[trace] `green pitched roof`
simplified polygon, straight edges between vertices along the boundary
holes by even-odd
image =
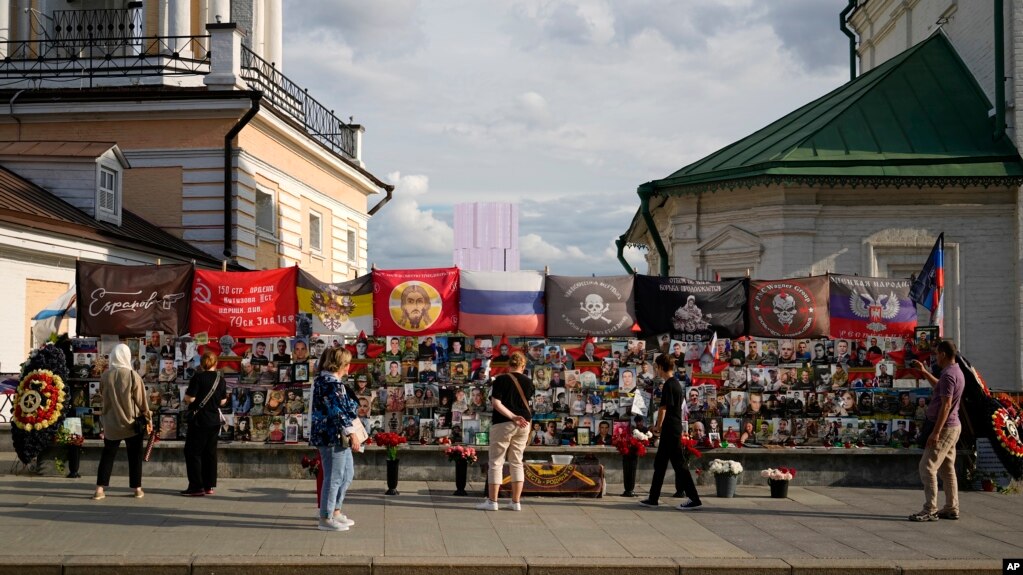
[[[1008,136],[994,137],[994,120],[988,116],[991,104],[944,34],[939,33],[824,96],[800,108],[756,132],[652,184],[656,191],[685,192],[728,186],[727,182],[760,177],[834,179],[846,181],[862,178],[982,178],[1023,176],[1023,161]]]

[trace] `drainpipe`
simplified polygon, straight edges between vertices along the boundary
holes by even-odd
[[[855,80],[856,76],[856,35],[848,28],[847,23],[848,18],[857,6],[858,0],[848,0],[848,5],[840,12],[840,29],[849,39],[850,81]]]
[[[386,194],[385,198],[381,199],[375,206],[368,211],[368,215],[371,216],[375,215],[378,211],[392,199],[394,187],[393,185],[384,187]]]
[[[659,257],[659,275],[663,277],[667,277],[669,272],[668,255],[649,208],[649,202],[654,193],[654,187],[652,183],[648,182],[640,185],[636,191],[639,196],[641,201],[640,210],[646,224],[651,235]]]
[[[232,158],[234,149],[233,144],[234,139],[238,134],[260,110],[260,101],[262,97],[262,92],[254,92],[250,95],[252,103],[250,108],[225,136],[224,143],[224,175],[223,179],[224,191],[224,257],[232,260],[231,239],[232,191]]]
[[[995,125],[994,138],[999,139],[1004,136],[1006,127],[1005,116],[1006,112],[1005,91],[1004,37],[1004,13],[1003,0],[994,0],[994,40],[995,56],[994,60],[995,66]]]
[[[26,89],[21,89],[16,92],[13,96],[9,102],[10,116],[16,121],[17,125],[17,133],[16,140],[21,142],[22,128],[22,123],[19,117],[14,114],[14,106],[15,102],[18,98]]]
[[[617,248],[617,258],[627,273],[631,275],[636,273],[624,257],[624,249],[626,246],[626,234],[623,234],[614,241]]]

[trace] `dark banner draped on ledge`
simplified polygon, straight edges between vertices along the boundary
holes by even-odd
[[[76,267],[76,280],[78,309],[77,334],[85,336],[99,336],[103,334],[117,334],[123,336],[143,336],[148,330],[161,331],[174,334],[187,332],[190,304],[189,294],[192,282],[193,268],[190,264],[149,266],[134,266],[94,263],[79,260]]]

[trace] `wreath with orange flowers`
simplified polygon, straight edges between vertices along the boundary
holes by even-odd
[[[43,430],[57,422],[63,415],[66,399],[65,386],[61,377],[49,370],[37,369],[26,374],[19,384],[14,400],[13,423],[19,428],[26,431]]]

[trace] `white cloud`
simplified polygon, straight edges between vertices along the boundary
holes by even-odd
[[[379,267],[390,268],[444,267],[451,266],[453,246],[453,231],[451,225],[435,216],[433,210],[421,208],[418,199],[429,194],[429,177],[422,175],[402,175],[396,172],[387,176],[387,180],[395,185],[393,197],[370,222],[369,260]]]

